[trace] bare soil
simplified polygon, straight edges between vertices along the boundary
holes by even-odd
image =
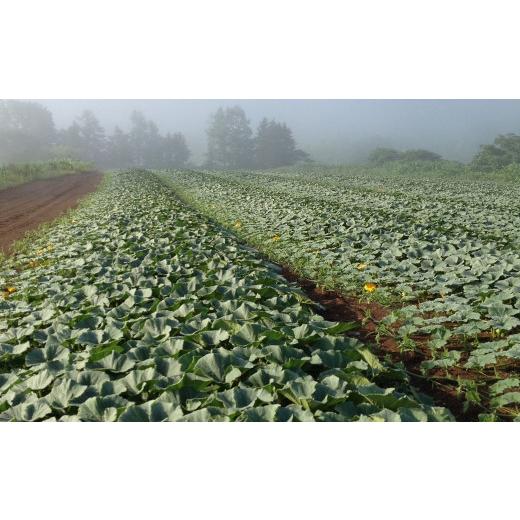
[[[36,228],[43,223],[53,220],[78,205],[79,201],[97,188],[103,176],[100,172],[85,172],[35,181],[0,190],[0,252],[9,253],[12,245],[15,241],[24,237],[27,232]]]

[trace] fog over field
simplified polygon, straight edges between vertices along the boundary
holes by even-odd
[[[117,125],[126,131],[130,125],[130,113],[137,109],[157,124],[161,132],[183,132],[191,150],[193,163],[203,163],[206,147],[206,130],[211,115],[220,107],[239,105],[244,109],[254,129],[263,117],[285,122],[292,130],[298,146],[310,154],[314,160],[327,163],[363,162],[371,150],[379,146],[399,148],[424,148],[438,153],[446,158],[465,162],[470,160],[481,144],[492,142],[496,135],[511,132],[520,133],[520,100],[514,100],[37,100],[52,111],[57,128],[67,127],[84,109],[92,110],[109,133]]]

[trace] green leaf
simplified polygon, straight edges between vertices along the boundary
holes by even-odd
[[[52,413],[51,409],[43,399],[30,402],[25,402],[15,406],[0,415],[0,420],[15,421],[38,421],[43,419]]]
[[[30,377],[25,382],[28,388],[35,391],[39,391],[44,389],[50,385],[55,379],[55,375],[46,369],[45,369],[40,372]]]
[[[46,397],[46,401],[52,409],[64,410],[70,406],[71,402],[81,397],[85,392],[88,387],[85,385],[80,385],[69,379],[62,379],[59,383],[54,385],[50,393]]]
[[[30,351],[26,356],[25,361],[27,366],[34,366],[55,361],[66,361],[69,357],[70,352],[58,344],[50,343],[43,348],[37,348]]]
[[[208,407],[193,412],[185,415],[181,418],[177,420],[187,422],[197,422],[220,421],[229,421],[229,419],[221,408],[212,407]]]
[[[520,387],[520,378],[508,378],[497,382],[489,387],[490,392],[495,395],[497,395],[502,393],[509,388]]]
[[[272,404],[248,409],[243,412],[240,419],[247,421],[252,422],[272,422],[276,420],[276,416],[277,412],[280,407],[280,404]]]
[[[142,370],[133,370],[123,378],[120,381],[125,387],[127,391],[134,395],[138,395],[144,390],[146,383],[154,379],[155,375],[155,368],[149,368]]]
[[[238,410],[242,410],[254,406],[257,398],[257,390],[246,388],[233,388],[224,392],[218,393],[216,397],[221,402],[222,402],[225,408],[231,411]]]
[[[101,360],[109,355],[114,352],[117,353],[124,353],[124,348],[115,341],[107,345],[98,346],[93,348],[90,352],[89,361],[92,362],[96,362]]]
[[[0,343],[0,359],[7,358],[11,356],[15,356],[20,355],[26,352],[30,347],[30,342],[25,342],[20,344],[14,345]]]
[[[140,405],[133,405],[129,407],[123,412],[119,418],[119,421],[126,422],[154,422],[177,421],[183,417],[182,409],[178,406],[171,403],[156,401],[152,402],[147,402]]]
[[[122,354],[116,354],[113,350],[108,356],[104,357],[99,361],[94,363],[90,362],[92,368],[103,369],[112,372],[118,373],[122,373],[130,371],[136,364],[135,360],[129,359],[128,355]]]
[[[77,339],[78,343],[85,345],[97,345],[101,344],[105,342],[109,339],[107,334],[101,330],[89,330],[80,334]]]
[[[225,341],[229,338],[229,333],[224,330],[211,330],[198,333],[192,336],[192,340],[204,346],[215,346]]]
[[[213,381],[222,383],[226,381],[226,375],[234,368],[245,365],[244,361],[222,349],[221,350],[210,353],[200,358],[196,363],[194,368],[194,372],[199,375],[209,379]]]
[[[79,406],[78,413],[78,417],[83,421],[112,422],[117,420],[119,410],[127,405],[128,401],[120,397],[121,396],[115,396],[97,397],[92,397]]]
[[[491,405],[496,408],[504,407],[508,405],[520,403],[520,392],[508,392],[504,394],[491,400]]]
[[[276,420],[280,421],[289,422],[295,421],[298,422],[314,422],[315,419],[312,413],[308,410],[296,405],[290,405],[277,409]]]

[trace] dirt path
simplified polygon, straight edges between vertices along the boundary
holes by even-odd
[[[42,180],[35,181],[5,189],[0,191],[0,251],[7,252],[14,241],[21,239],[27,231],[33,230],[41,224],[54,219],[61,215],[67,210],[76,206],[83,197],[96,189],[102,178],[102,174],[98,172],[88,172],[77,174],[73,174]]]

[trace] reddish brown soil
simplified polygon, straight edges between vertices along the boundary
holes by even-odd
[[[98,172],[84,172],[86,173],[70,174],[53,178],[35,181],[5,189],[0,191],[0,251],[8,253],[11,245],[17,240],[23,238],[26,232],[34,229],[43,223],[50,221],[58,217],[68,210],[77,206],[81,198],[96,189],[102,178],[102,174]]]
[[[444,384],[443,371],[439,370],[439,374],[430,374],[436,378],[425,378],[421,375],[420,366],[421,362],[429,358],[428,349],[424,342],[426,338],[412,337],[418,347],[412,351],[402,351],[392,334],[383,334],[377,337],[377,324],[393,310],[374,302],[361,302],[356,298],[345,296],[333,291],[325,290],[317,286],[315,282],[301,277],[287,267],[282,267],[282,273],[286,279],[297,283],[312,300],[320,304],[323,308],[321,313],[327,320],[345,322],[356,322],[360,327],[348,335],[355,335],[366,344],[372,347],[374,353],[383,359],[387,358],[396,363],[402,362],[410,376],[412,384],[420,391],[430,396],[438,406],[445,406],[451,411],[458,421],[477,421],[480,410],[473,407],[466,410],[463,407],[463,402],[457,395],[455,387],[451,384]],[[464,379],[477,379],[482,376],[469,370],[461,371],[454,368],[450,370],[450,375],[460,376]]]

